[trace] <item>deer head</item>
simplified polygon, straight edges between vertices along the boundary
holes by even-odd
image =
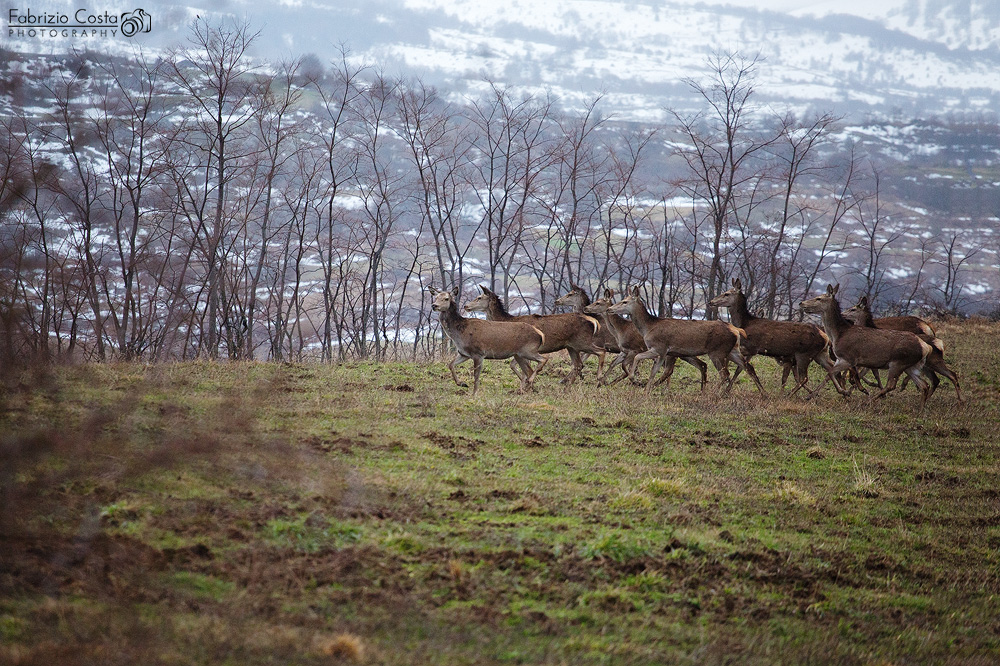
[[[619,302],[608,308],[609,313],[622,315],[626,314],[630,314],[635,305],[643,306],[643,304],[638,287],[633,286],[627,296]]]
[[[570,306],[577,309],[586,307],[589,303],[589,298],[583,288],[571,282],[571,287],[570,291],[556,299],[553,303],[557,306]]]
[[[583,312],[587,314],[593,314],[600,315],[606,313],[614,304],[614,293],[609,289],[605,289],[604,296],[592,302],[583,308]]]
[[[714,307],[723,307],[730,308],[735,307],[743,294],[741,280],[738,278],[732,280],[732,287],[709,301],[708,305]]]
[[[480,285],[481,294],[474,299],[465,304],[464,310],[468,312],[487,312],[490,308],[491,304],[499,300],[499,296],[484,286]]]
[[[450,292],[446,291],[439,291],[432,286],[427,289],[433,297],[432,306],[432,311],[442,312],[447,311],[451,308],[453,303],[457,304],[459,296],[459,291],[458,287],[453,288]]]
[[[800,307],[804,313],[821,314],[831,308],[835,304],[839,304],[836,298],[840,286],[839,283],[835,286],[828,284],[826,293],[816,297],[801,302]]]

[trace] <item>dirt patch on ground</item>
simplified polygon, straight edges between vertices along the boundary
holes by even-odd
[[[132,538],[98,532],[87,538],[66,539],[50,533],[42,535],[5,535],[0,546],[5,569],[0,580],[0,589],[4,595],[23,592],[56,595],[87,593],[101,599],[111,595],[134,601],[153,601],[156,596],[143,584],[148,574],[166,569],[169,559],[164,553]]]

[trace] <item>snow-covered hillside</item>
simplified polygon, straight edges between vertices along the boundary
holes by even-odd
[[[1000,106],[1000,3],[984,0],[573,0],[343,0],[332,2],[289,0],[275,4],[234,0],[205,6],[159,3],[151,10],[152,30],[131,39],[148,47],[163,48],[183,40],[188,22],[197,14],[247,16],[262,32],[261,55],[270,58],[314,53],[323,61],[335,56],[346,45],[355,57],[408,77],[420,77],[456,94],[476,91],[485,78],[554,93],[569,107],[605,91],[605,107],[623,119],[650,120],[662,118],[664,107],[684,107],[693,102],[682,80],[702,75],[708,55],[718,50],[734,50],[762,57],[758,83],[761,100],[774,107],[821,110],[861,118],[869,114],[909,117],[990,112]],[[13,36],[4,15],[3,44],[20,52],[48,52],[78,48],[115,51],[131,43],[120,37],[69,38]],[[32,11],[75,11],[71,2],[52,0],[32,4]],[[132,6],[120,0],[110,0],[105,4],[114,11],[128,11]]]

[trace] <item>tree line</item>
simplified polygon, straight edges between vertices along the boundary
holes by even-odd
[[[895,221],[880,180],[880,166],[838,137],[838,119],[828,113],[804,118],[761,111],[753,101],[758,60],[724,52],[709,58],[706,78],[685,81],[705,102],[700,112],[669,111],[669,121],[655,126],[621,123],[602,113],[601,95],[568,112],[554,98],[485,80],[475,98],[452,99],[422,81],[389,76],[376,66],[357,62],[346,49],[326,66],[312,57],[264,63],[249,56],[258,35],[248,23],[198,20],[192,24],[187,43],[155,58],[138,51],[131,59],[71,57],[8,83],[13,112],[4,117],[0,156],[0,331],[3,360],[78,357],[92,360],[267,359],[417,358],[435,354],[443,342],[426,290],[484,284],[507,300],[543,312],[575,282],[597,291],[640,284],[659,315],[695,316],[738,275],[764,317],[797,317],[795,304],[835,273],[854,276],[861,293],[907,310],[934,300],[947,309],[962,304],[961,274],[973,259],[958,233],[899,246],[909,230]],[[907,279],[889,280],[904,265]]]

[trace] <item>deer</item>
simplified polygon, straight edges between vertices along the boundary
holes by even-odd
[[[782,390],[790,370],[794,375],[796,385],[791,395],[799,391],[808,381],[808,367],[813,360],[820,365],[829,373],[834,364],[828,353],[830,341],[827,335],[814,324],[771,320],[755,316],[748,309],[746,296],[740,279],[736,278],[732,282],[732,287],[708,302],[710,306],[728,308],[730,324],[745,331],[747,339],[742,349],[744,357],[748,360],[757,354],[776,358],[783,369]],[[740,374],[737,368],[734,379]]]
[[[430,286],[429,291],[433,297],[432,310],[438,312],[442,328],[455,345],[458,354],[448,365],[454,383],[460,387],[468,387],[466,383],[459,381],[456,371],[457,366],[471,359],[474,364],[474,382],[471,396],[475,395],[478,390],[483,359],[511,359],[511,369],[521,382],[521,393],[530,390],[537,374],[546,360],[539,351],[545,344],[545,333],[529,324],[517,322],[493,322],[463,317],[458,308],[459,291],[457,287],[450,292],[437,290]],[[533,369],[528,361],[536,361],[540,364]]]
[[[620,353],[614,360],[598,383],[606,382],[606,377],[616,365],[622,368],[622,374],[608,385],[613,385],[630,376],[628,371],[636,355],[644,352],[648,349],[642,335],[631,321],[617,314],[608,311],[614,304],[614,293],[609,289],[605,289],[604,296],[584,308],[585,313],[598,315],[602,318],[605,324],[604,328],[610,330],[616,339]],[[683,359],[697,368],[700,374],[702,390],[707,382],[707,366],[702,360],[695,356],[690,356]],[[672,357],[669,362],[671,370],[673,366]]]
[[[910,332],[922,337],[927,341],[931,339],[937,339],[936,330],[929,322],[919,317],[909,315],[878,318],[874,319],[872,315],[868,296],[862,295],[859,299],[858,303],[844,311],[844,316],[858,324],[868,325],[867,321],[861,319],[870,320],[875,328]]]
[[[598,331],[593,334],[592,345],[595,349],[598,357],[598,385],[601,385],[602,378],[608,372],[604,370],[605,359],[607,352],[621,354],[616,338],[606,325],[600,327]],[[585,289],[570,281],[571,290],[554,300],[554,305],[572,307],[575,313],[586,315],[585,308],[591,304],[591,299]]]
[[[517,322],[528,323],[544,333],[545,340],[540,352],[544,354],[566,349],[570,356],[573,368],[569,374],[561,380],[561,383],[572,383],[577,378],[582,376],[583,363],[581,353],[598,353],[593,343],[594,336],[601,329],[598,320],[590,316],[576,313],[569,313],[546,315],[533,314],[517,316],[508,313],[499,296],[487,287],[480,285],[481,294],[464,306],[466,312],[485,312],[487,320],[497,322]]]
[[[833,351],[837,359],[829,374],[839,392],[846,397],[851,393],[842,383],[837,374],[848,370],[857,388],[867,393],[858,380],[858,368],[874,369],[888,367],[889,371],[886,386],[872,397],[871,401],[881,398],[894,389],[901,374],[906,373],[921,392],[919,408],[922,412],[929,394],[929,383],[922,377],[922,371],[932,347],[913,333],[872,328],[855,325],[843,316],[837,295],[840,285],[828,285],[826,293],[800,303],[801,310],[806,313],[817,314],[821,316],[825,332],[830,339]]]
[[[915,316],[902,316],[874,319],[867,296],[861,296],[857,304],[843,312],[844,317],[863,327],[912,332],[933,348],[926,361],[925,372],[930,382],[930,396],[934,393],[940,381],[938,375],[942,375],[949,379],[955,387],[957,398],[960,403],[964,402],[962,396],[957,374],[948,366],[944,359],[944,342],[936,336],[935,329],[927,321]],[[881,383],[877,370],[872,370],[880,389]],[[901,388],[905,388],[905,379]]]
[[[649,313],[641,297],[638,287],[633,287],[630,294],[620,302],[610,307],[608,311],[613,314],[628,314],[632,322],[643,337],[648,349],[634,357],[629,375],[633,377],[639,361],[647,359],[656,359],[646,389],[647,395],[651,390],[656,374],[661,366],[665,367],[664,375],[657,384],[669,380],[675,358],[708,355],[720,375],[720,385],[725,385],[728,392],[732,385],[727,364],[731,360],[751,377],[761,394],[766,393],[753,367],[743,356],[740,350],[740,341],[747,335],[742,330],[722,321],[698,321],[668,318],[660,319]]]

